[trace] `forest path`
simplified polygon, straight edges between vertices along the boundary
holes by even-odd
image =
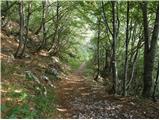
[[[78,75],[79,73],[79,75],[83,74],[86,66],[86,62],[83,62],[78,69],[73,72]]]
[[[95,101],[96,94],[102,94],[103,88],[99,86],[95,86],[97,85],[93,83],[91,85],[91,81],[87,80],[82,76],[81,72],[75,71],[75,72],[71,74],[65,79],[60,81],[57,85],[56,94],[57,92],[58,100],[58,104],[57,111],[59,111],[58,114],[58,118],[85,118],[89,115],[83,116],[82,115],[87,110],[86,107],[90,105],[88,104],[93,104],[94,99]]]
[[[56,89],[56,95],[58,99],[57,102],[56,111],[54,117],[59,118],[81,119],[90,118],[100,119],[109,118],[158,118],[158,105],[148,101],[143,102],[139,101],[132,97],[121,97],[117,96],[115,97],[107,94],[105,91],[104,87],[91,80],[86,79],[83,75],[79,70],[82,70],[84,63],[78,70],[74,72],[67,76],[67,78],[57,82]]]

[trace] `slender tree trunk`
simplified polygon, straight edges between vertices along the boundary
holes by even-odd
[[[130,85],[133,80],[135,70],[137,58],[138,57],[139,47],[141,44],[141,37],[139,37],[139,41],[138,41],[136,50],[135,55],[132,56],[134,56],[132,64],[131,73],[130,79],[129,80],[126,86],[126,90],[128,90]],[[133,32],[133,34],[134,34],[134,33]]]
[[[46,24],[45,26],[46,20],[47,8],[46,4],[46,0],[44,1],[43,2],[43,9],[44,7],[43,14],[44,14],[43,17],[43,24],[42,28],[43,32],[43,43],[42,47],[45,47],[46,45]]]
[[[29,1],[28,6],[28,16],[27,14],[25,29],[26,27],[25,39],[24,44],[22,49],[21,56],[23,56],[23,54],[24,54],[27,42],[29,29],[29,22],[31,14],[31,6],[32,8],[31,3],[33,1]]]
[[[159,65],[158,63],[157,75],[156,76],[156,80],[154,85],[153,94],[152,96],[154,101],[155,101],[155,97],[156,89],[158,84],[159,72]]]
[[[113,23],[112,21],[113,31],[112,37],[113,41],[112,48],[113,52],[111,53],[113,53],[112,58],[112,74],[114,83],[113,86],[113,93],[116,94],[117,92],[117,81],[118,77],[117,76],[116,61],[116,46],[117,38],[116,34],[117,36],[116,23],[116,2],[114,1],[112,1],[112,17]]]
[[[99,49],[100,35],[100,19],[99,17],[97,21],[98,25],[98,30],[97,43],[97,63],[98,67],[97,70],[97,74],[95,78],[93,79],[96,80],[97,80],[100,73],[100,56],[99,58],[100,53]]]
[[[109,74],[110,71],[109,70],[110,67],[109,62],[110,64],[109,55],[109,51],[106,47],[105,52],[105,61],[103,71],[102,77],[106,78]]]
[[[24,7],[23,4],[23,0],[20,0],[19,3],[19,9],[20,23],[20,30],[19,41],[19,45],[17,49],[15,54],[15,58],[20,57],[22,57],[18,55],[19,52],[23,44],[23,39],[24,25],[24,12],[23,14],[24,10],[23,12]]]
[[[125,44],[126,42],[125,56],[125,61],[124,74],[123,88],[123,96],[126,96],[127,95],[126,86],[126,82],[128,78],[128,51],[129,37],[128,38],[129,34],[129,2],[127,2],[127,15],[126,28],[126,39]]]
[[[108,39],[110,42],[110,44],[113,44],[113,40],[112,42],[109,36],[109,33],[112,37],[113,35],[113,31],[111,31],[111,28],[109,26],[105,11],[104,4],[103,0],[101,3],[102,5],[102,15],[101,13],[102,17],[102,18],[104,22],[106,28],[106,32]],[[103,71],[106,72],[111,73],[112,71],[112,60],[108,61],[108,52],[109,52],[106,48],[106,53],[105,66]],[[112,55],[110,55],[110,58],[112,58]],[[104,73],[105,76],[107,73]],[[109,71],[106,70],[107,68],[108,70]],[[112,51],[113,53],[113,48]],[[108,64],[110,65],[107,65]]]
[[[43,6],[42,11],[42,30],[43,36],[42,37],[42,41],[40,45],[37,50],[38,51],[45,47],[46,45],[46,29],[45,25],[46,21],[46,8],[47,10],[46,4],[46,0],[45,0],[43,1],[42,2],[42,8]]]
[[[106,27],[106,31],[108,32],[108,30],[111,35],[113,34],[108,24],[108,23],[105,11],[104,6],[103,0],[101,3],[102,3],[102,17]]]
[[[49,48],[49,53],[55,52],[54,51],[55,44],[56,38],[57,37],[58,38],[57,34],[58,32],[59,18],[59,7],[60,9],[59,1],[57,0],[56,11],[56,18],[55,25],[55,29],[52,41],[52,45],[50,49]],[[54,20],[53,21],[54,23]]]
[[[143,19],[144,35],[145,44],[144,51],[144,73],[143,80],[144,86],[142,94],[144,97],[148,98],[152,96],[152,86],[153,82],[152,75],[154,62],[156,47],[157,42],[158,38],[159,28],[159,5],[157,8],[156,18],[153,33],[152,31],[152,36],[151,41],[150,43],[149,36],[148,23],[148,19],[147,14],[148,16],[147,5],[147,1],[145,2],[143,2],[142,10],[143,14]]]

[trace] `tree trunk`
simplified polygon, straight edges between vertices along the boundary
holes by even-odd
[[[59,19],[59,11],[60,5],[58,0],[57,0],[56,11],[56,18],[55,25],[55,29],[52,41],[52,45],[50,49],[49,48],[49,53],[55,52],[54,51],[55,44],[56,38],[57,37],[58,39],[57,33],[58,33]],[[53,21],[54,23],[54,19],[53,17]]]
[[[148,42],[150,42],[149,37],[148,23],[147,10],[147,2],[143,2],[142,10],[143,14],[143,19],[144,35],[145,46],[144,49],[144,73],[143,80],[144,86],[142,94],[144,98],[145,97],[148,98],[152,96],[152,86],[153,82],[152,75],[154,62],[156,47],[157,42],[158,38],[159,26],[159,5],[157,8],[156,18],[153,32],[152,33],[151,43]]]
[[[159,72],[159,65],[158,63],[157,75],[156,76],[156,80],[154,85],[153,94],[152,96],[154,101],[156,100],[155,97],[156,89],[158,84]]]
[[[137,44],[136,51],[131,57],[131,59],[133,55],[134,56],[133,60],[132,64],[131,62],[132,66],[131,71],[131,75],[129,80],[127,84],[126,85],[126,90],[128,90],[130,85],[133,80],[135,71],[136,63],[138,55],[139,50],[139,46],[141,46],[141,41],[142,43],[141,38],[139,35],[139,40]],[[134,32],[133,33],[134,35]],[[135,54],[136,55],[134,55],[134,54]]]
[[[113,35],[113,31],[111,31],[111,28],[109,26],[105,11],[104,4],[102,0],[101,4],[102,2],[102,15],[101,13],[102,17],[102,18],[106,28],[106,33],[109,41],[112,46],[113,42],[113,40],[112,42],[109,36],[109,33],[112,37]],[[108,51],[106,47],[106,53],[105,66],[103,70],[103,76],[107,77],[104,75],[108,75],[107,74],[112,72],[112,61],[113,60],[108,60],[108,52],[110,52],[112,52],[110,54],[110,56],[109,54],[110,59],[112,59],[112,55],[113,49],[112,47],[112,51],[108,50],[110,51]]]
[[[25,29],[26,27],[25,39],[24,43],[21,54],[20,55],[20,56],[24,56],[22,55],[24,54],[27,42],[29,29],[29,23],[31,12],[31,2],[33,1],[29,1],[28,6],[28,16],[27,14]]]
[[[19,9],[20,23],[20,30],[19,41],[19,45],[17,49],[15,54],[15,58],[20,57],[22,56],[19,56],[19,52],[23,44],[23,39],[24,25],[24,13],[22,12],[24,12],[23,8],[24,10],[23,1],[24,0],[20,0],[19,3]]]
[[[97,70],[97,74],[95,78],[93,79],[96,80],[97,80],[100,73],[100,62],[99,58],[100,60],[99,53],[99,47],[100,33],[100,19],[99,17],[97,21],[98,25],[98,30],[97,43],[97,64],[98,66]]]
[[[113,34],[108,24],[108,22],[106,16],[105,9],[104,8],[104,4],[102,0],[101,4],[102,2],[102,17],[106,27],[106,31],[108,32],[108,30],[111,35]]]
[[[128,38],[129,34],[129,2],[127,2],[127,15],[126,28],[126,38],[125,45],[126,43],[125,56],[125,61],[124,74],[123,88],[123,96],[126,96],[127,95],[126,86],[126,82],[128,78],[128,51],[129,37]]]
[[[43,34],[43,41],[42,48],[46,46],[46,25],[45,27],[46,20],[47,8],[46,4],[46,0],[44,1],[43,2],[43,22],[42,26]]]
[[[47,10],[46,4],[46,0],[42,1],[42,7],[43,5],[42,12],[42,31],[43,35],[41,44],[40,45],[37,50],[38,51],[45,47],[46,45],[46,29],[45,25],[46,21],[46,8]]]
[[[112,58],[112,74],[114,83],[113,86],[113,93],[116,94],[117,92],[117,79],[118,79],[117,75],[116,60],[116,46],[117,38],[116,34],[117,36],[116,23],[116,2],[114,1],[112,1],[112,19],[113,23],[112,21],[113,31],[112,37],[113,41],[112,48],[113,52],[111,53],[113,53]]]
[[[105,49],[105,61],[103,71],[102,77],[104,78],[108,77],[108,76],[110,73],[110,55],[109,54],[110,50],[106,48]]]

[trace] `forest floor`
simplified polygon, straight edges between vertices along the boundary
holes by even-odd
[[[96,119],[113,118],[137,118],[141,119],[148,118],[159,118],[158,107],[158,103],[155,103],[149,100],[141,100],[137,98],[133,97],[128,97],[112,96],[106,93],[105,88],[102,86],[91,80],[86,79],[83,75],[78,69],[76,72],[74,72],[68,76],[68,78],[62,80],[57,83],[56,88],[56,92],[58,99],[58,103],[57,107],[56,118],[66,118],[79,119],[83,119],[88,118],[88,119],[92,118]],[[81,66],[80,69],[82,70]]]

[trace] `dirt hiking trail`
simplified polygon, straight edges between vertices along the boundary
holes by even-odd
[[[104,87],[91,80],[86,79],[83,75],[83,69],[85,66],[85,64],[82,64],[78,70],[72,73],[65,79],[62,80],[57,83],[56,92],[58,99],[57,109],[56,114],[56,118],[80,119],[91,118],[97,119],[122,118],[158,118],[158,114],[157,109],[158,111],[158,106],[152,102],[148,100],[144,101],[140,101],[135,98],[131,97],[124,97],[108,95]]]

